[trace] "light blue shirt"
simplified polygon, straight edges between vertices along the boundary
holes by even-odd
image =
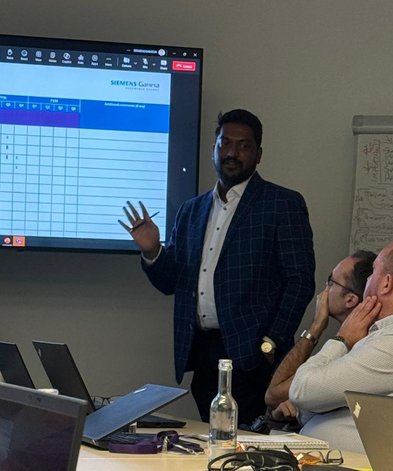
[[[299,410],[298,420],[304,425],[301,433],[328,441],[331,447],[346,449],[347,451],[364,452],[358,433],[345,399],[344,391],[349,390],[378,394],[389,395],[393,394],[393,314],[375,322],[370,328],[368,335],[358,341],[349,352],[342,341],[328,340],[319,352],[310,358],[298,368],[289,391],[289,399]]]

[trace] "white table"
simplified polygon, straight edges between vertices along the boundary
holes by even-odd
[[[77,471],[182,471],[207,471],[207,454],[203,455],[186,455],[175,453],[161,453],[154,455],[128,454],[119,454],[97,449],[83,445],[81,448],[78,462]],[[343,466],[358,468],[365,468],[370,466],[366,456],[362,454],[346,452],[343,450],[344,462]],[[192,435],[198,433],[207,433],[208,425],[204,423],[187,419],[187,424],[184,428],[179,430],[179,433],[186,435]],[[147,432],[153,432],[158,429],[140,429],[140,431]]]

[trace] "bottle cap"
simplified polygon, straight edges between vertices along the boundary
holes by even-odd
[[[230,359],[220,359],[219,362],[219,369],[227,370],[231,370],[233,369],[232,364],[232,360]]]

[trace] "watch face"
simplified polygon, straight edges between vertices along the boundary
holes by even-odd
[[[261,349],[263,353],[271,353],[273,349],[273,347],[271,343],[267,342],[263,342],[261,346]]]

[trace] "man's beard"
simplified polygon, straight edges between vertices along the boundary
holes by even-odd
[[[226,158],[218,162],[214,161],[215,170],[219,179],[224,185],[225,187],[230,188],[245,181],[246,180],[251,177],[255,170],[255,168],[244,168],[243,163],[236,159],[230,158]],[[236,167],[232,167],[229,169],[225,166],[227,162],[236,163]],[[233,173],[232,170],[237,170]]]

